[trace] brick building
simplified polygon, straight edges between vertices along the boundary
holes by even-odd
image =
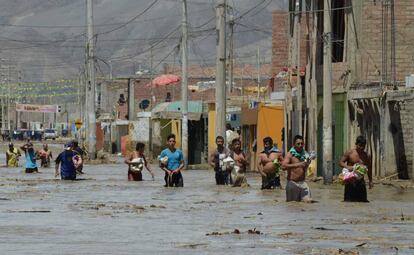
[[[335,166],[344,151],[353,146],[356,136],[363,134],[368,139],[368,151],[372,154],[374,174],[378,176],[398,175],[402,180],[413,176],[414,142],[413,130],[414,90],[405,84],[406,77],[414,73],[414,48],[410,45],[414,38],[414,27],[410,25],[414,22],[414,0],[383,0],[334,0],[331,7],[332,25],[332,70],[334,158]],[[322,152],[322,130],[323,47],[324,43],[323,20],[323,0],[306,0],[307,11],[300,15],[301,29],[301,46],[305,44],[305,50],[301,47],[301,64],[305,57],[306,73],[303,83],[304,94],[303,117],[308,114],[307,119],[319,120],[314,125],[319,127],[312,132],[308,131],[308,144],[312,136],[317,137],[318,142],[311,142],[313,149],[317,147],[320,156]],[[294,25],[296,0],[291,0],[288,21],[289,57],[292,69],[297,57],[295,49],[297,31]],[[308,98],[308,93],[316,88],[317,98]],[[275,29],[279,23],[275,19],[280,14],[274,13]],[[278,51],[274,49],[274,58],[279,59]],[[312,105],[318,105],[313,112]],[[336,174],[341,170],[336,166]],[[303,126],[309,128],[308,122]],[[300,5],[301,10],[306,9]],[[293,81],[290,87],[294,87]]]

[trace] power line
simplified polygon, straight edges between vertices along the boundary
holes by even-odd
[[[256,5],[246,11],[234,19],[232,20],[235,21],[241,19],[246,15],[258,7],[265,2],[267,1],[265,0],[263,0]]]
[[[87,27],[86,25],[21,25],[5,23],[0,23],[0,26],[6,27],[10,27],[33,28],[37,28],[42,29],[42,28],[46,29],[57,28],[81,28],[83,29]],[[127,22],[118,22],[116,23],[112,23],[94,24],[94,27],[107,27],[124,25]],[[158,17],[143,19],[139,20],[139,22],[144,22],[171,18],[173,16],[160,16],[162,17]],[[206,12],[204,11],[209,10],[212,8],[205,8],[191,13],[195,13]],[[133,20],[135,21],[129,22],[130,23],[135,22],[138,20]]]
[[[111,57],[109,60],[127,59],[130,59],[136,56],[141,55],[148,52],[152,50],[158,45],[166,41],[166,39],[167,39],[178,31],[181,27],[181,25],[178,25],[178,26],[167,34],[166,37],[161,40],[158,41],[153,44],[149,48],[142,51],[132,56],[130,54],[128,55]]]
[[[136,16],[131,19],[123,24],[115,28],[105,32],[97,33],[96,36],[99,35],[109,34],[110,33],[118,30],[126,26],[144,14],[154,6],[159,0],[154,0],[151,4],[140,13],[136,15]]]

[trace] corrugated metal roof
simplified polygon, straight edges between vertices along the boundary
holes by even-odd
[[[202,101],[189,101],[188,104],[188,112],[201,113],[203,112],[203,105]],[[169,111],[181,111],[181,101],[176,101],[174,102],[170,102],[166,110]]]
[[[157,105],[153,108],[152,113],[153,118],[164,119],[180,119],[181,117],[181,101],[176,101],[174,102],[167,102],[161,103]],[[203,112],[203,102],[201,101],[189,101],[188,104],[188,116],[189,120],[198,120],[200,119]]]

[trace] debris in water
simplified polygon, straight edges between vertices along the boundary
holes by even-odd
[[[165,209],[166,207],[162,205],[156,205],[152,204],[151,206],[150,204],[150,208],[160,208]]]
[[[331,231],[336,229],[330,229],[323,227],[313,227],[311,228],[316,230]]]
[[[260,212],[256,215],[264,215],[262,214],[264,213]]]
[[[225,233],[215,232],[210,232],[212,233],[207,233],[206,236],[214,235],[213,236],[219,235],[223,235]]]
[[[291,235],[293,235],[293,233],[291,232],[287,232],[285,233],[279,234],[279,236],[286,238],[287,238]]]
[[[255,227],[254,229],[250,229],[248,230],[248,234],[255,234],[260,235],[261,233],[258,229],[257,231]]]
[[[233,234],[242,234],[242,232],[238,229],[234,229],[234,231],[230,232],[220,232],[214,231],[216,232],[207,233],[206,236],[217,236]],[[247,232],[247,234],[255,234],[260,235],[261,233],[258,229],[257,231],[255,227],[254,229],[249,229]]]
[[[364,242],[362,243],[361,243],[355,246],[356,247],[362,247],[368,243]]]
[[[353,255],[358,255],[360,254],[359,251],[348,250],[340,249],[338,250],[338,254],[342,254]]]
[[[49,213],[52,211],[48,210],[22,210],[20,211],[9,211],[9,212],[24,213]]]
[[[186,248],[195,249],[201,246],[208,246],[208,243],[193,243],[191,244],[186,244],[178,245],[175,247]]]

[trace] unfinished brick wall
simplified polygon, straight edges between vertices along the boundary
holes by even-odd
[[[289,29],[289,15],[287,11],[273,11],[272,20],[272,28],[273,32],[272,37],[272,70],[273,74],[277,74],[285,68],[289,67],[289,55],[291,53],[292,63],[296,63],[297,57],[295,50],[296,44],[296,34],[291,35]],[[304,72],[306,68],[306,61],[307,51],[311,51],[310,37],[309,39],[307,34],[311,31],[313,24],[311,15],[303,15],[301,20],[300,27],[300,68],[301,72]],[[275,90],[282,90],[282,81],[275,81]],[[292,47],[292,51],[289,53],[290,47]],[[297,83],[293,83],[294,87]]]
[[[382,66],[382,31],[382,10],[381,1],[363,0],[362,10],[360,19],[361,23],[358,29],[358,37],[360,41],[359,46],[359,51],[361,55],[361,75],[358,80],[365,82],[376,81],[382,80],[380,74],[384,73]],[[414,1],[410,0],[400,0],[395,2],[395,16],[396,38],[396,74],[398,81],[404,81],[407,75],[414,73],[414,47],[411,46],[414,39],[414,15],[411,14],[414,12]],[[388,67],[389,77],[391,77],[391,44],[389,38],[388,43]],[[391,21],[389,18],[388,25],[388,34],[391,35]]]
[[[273,11],[272,16],[272,32],[273,30],[272,37],[272,73],[277,74],[283,70],[283,68],[288,67],[289,49],[289,44],[288,39],[289,35],[288,20],[289,16],[287,11]],[[281,82],[275,80],[275,90],[282,90],[283,88]]]
[[[273,32],[272,37],[272,72],[277,73],[281,71],[285,67],[287,67],[288,63],[288,58],[289,54],[288,49],[289,49],[288,40],[288,12],[284,11],[273,11],[272,16],[272,28]]]

